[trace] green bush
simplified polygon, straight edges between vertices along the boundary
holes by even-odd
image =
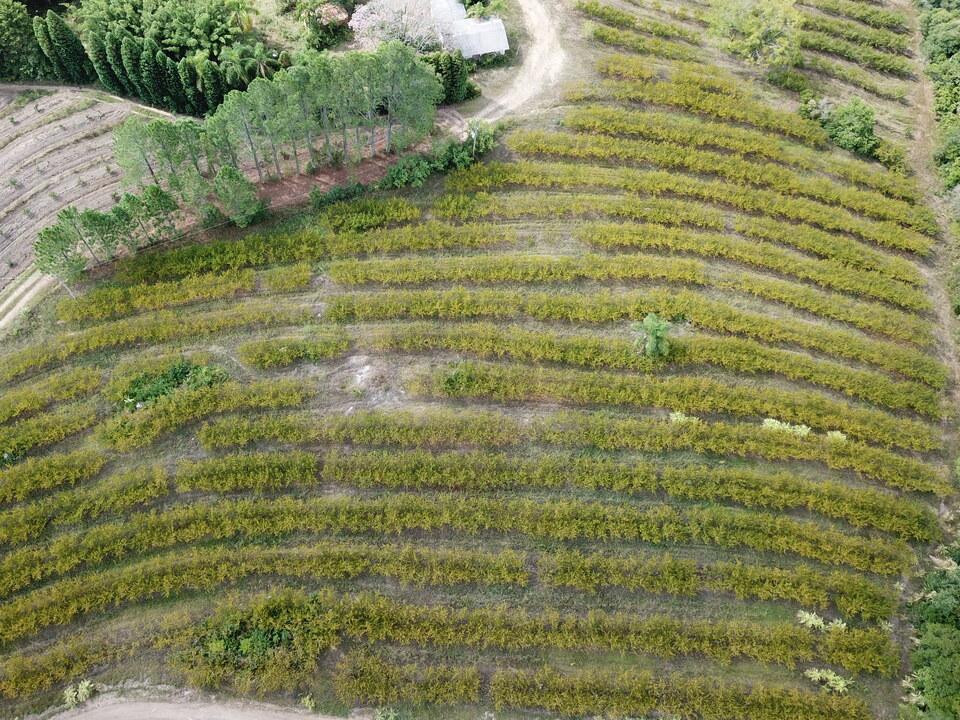
[[[321,210],[333,204],[354,199],[365,193],[367,189],[366,186],[359,182],[353,182],[343,185],[336,185],[325,191],[321,191],[319,186],[312,186],[310,193],[310,201],[312,206],[317,210]]]

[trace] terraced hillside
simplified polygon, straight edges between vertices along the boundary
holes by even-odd
[[[51,223],[59,210],[68,205],[98,209],[109,206],[119,186],[120,174],[111,152],[112,130],[130,114],[132,106],[128,103],[105,95],[66,89],[27,90],[15,87],[11,89],[0,88],[0,163],[4,174],[0,182],[0,250],[5,262],[0,272],[0,290],[22,273],[32,258],[31,243],[38,231]]]
[[[500,158],[453,174],[428,193],[365,198],[242,237],[122,260],[77,299],[46,304],[0,358],[3,468],[0,472],[0,696],[9,714],[39,707],[80,677],[109,682],[142,675],[294,701],[306,694],[329,713],[357,705],[452,706],[410,711],[410,717],[477,717],[488,706],[500,717],[568,715],[773,720],[895,718],[910,642],[904,607],[928,548],[942,538],[936,510],[954,491],[948,468],[949,348],[933,302],[938,225],[914,180],[833,148],[822,128],[705,42],[696,19],[640,5],[582,5],[593,39],[578,61],[593,64],[590,81],[570,86],[560,107],[508,134]],[[843,26],[810,20],[810,48],[822,34],[863,48],[876,4],[820,0],[810,18],[848,16]],[[653,315],[673,322],[667,356],[644,354],[634,325]]]

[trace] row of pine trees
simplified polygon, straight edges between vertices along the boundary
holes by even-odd
[[[56,77],[64,83],[83,84],[98,79],[107,90],[116,94],[137,97],[152,105],[180,113],[201,116],[215,109],[222,103],[227,87],[220,68],[208,59],[174,61],[151,39],[140,39],[122,31],[112,31],[103,36],[92,32],[89,38],[89,48],[85,48],[79,37],[57,13],[49,9],[45,17],[36,15],[33,20],[34,32],[41,50],[47,58]]]

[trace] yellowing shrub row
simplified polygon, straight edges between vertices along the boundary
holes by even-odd
[[[621,554],[593,553],[585,555],[577,551],[561,551],[541,554],[537,562],[538,581],[550,587],[574,588],[586,592],[594,592],[601,588],[619,587],[634,591],[693,596],[705,590],[732,593],[741,599],[787,600],[808,607],[824,609],[833,605],[846,616],[858,615],[870,620],[887,620],[896,610],[898,602],[893,592],[859,574],[839,571],[821,572],[804,565],[786,569],[732,562],[719,562],[701,565],[690,559],[673,557],[669,554]]]
[[[771,430],[757,424],[685,423],[611,416],[605,413],[563,412],[523,426],[502,413],[479,411],[461,412],[422,409],[417,412],[363,412],[346,416],[268,415],[252,419],[232,417],[205,424],[197,435],[206,449],[240,446],[263,440],[294,444],[321,443],[438,448],[453,447],[502,447],[539,442],[571,448],[594,447],[601,450],[631,450],[651,452],[686,450],[701,454],[821,462],[832,468],[850,470],[890,486],[947,496],[953,491],[943,471],[926,463],[859,442],[843,442],[816,435],[802,436]]]
[[[268,264],[318,260],[326,257],[381,252],[440,249],[483,246],[517,242],[515,231],[492,224],[474,224],[454,226],[432,220],[417,225],[366,231],[352,231],[337,233],[325,233],[315,230],[264,236],[248,235],[239,240],[188,246],[160,253],[150,253],[116,261],[116,277],[123,282],[138,283]]]
[[[328,580],[350,579],[364,575],[388,577],[410,585],[450,585],[468,583],[526,585],[529,574],[523,569],[524,555],[508,550],[496,554],[462,550],[434,550],[405,545],[380,545],[339,542],[321,542],[310,545],[292,547],[230,547],[192,548],[189,552],[177,551],[120,567],[86,573],[48,585],[16,599],[0,608],[0,627],[6,641],[29,637],[50,626],[65,625],[84,615],[157,597],[172,597],[187,591],[209,591],[254,575],[279,575],[294,578],[312,578]]]
[[[346,338],[340,337],[296,338],[284,337],[247,342],[237,348],[238,355],[242,363],[246,365],[266,369],[290,365],[300,360],[316,362],[343,354],[349,349],[350,343]]]
[[[37,458],[29,458],[16,465],[0,470],[0,502],[20,501],[41,490],[47,490],[63,486],[71,486],[80,480],[95,476],[105,464],[106,459],[97,453],[90,450],[80,450],[65,454],[53,454]]]
[[[854,19],[873,27],[887,28],[904,33],[908,33],[906,16],[900,12],[855,0],[805,0],[805,4],[815,7],[829,13]]]
[[[697,198],[702,201],[733,207],[743,211],[790,219],[818,226],[824,229],[850,233],[878,245],[927,254],[932,244],[932,239],[891,222],[870,220],[841,209],[803,198],[789,198],[768,190],[732,186],[728,183],[672,173],[628,168],[592,166],[573,163],[533,163],[528,161],[505,164],[479,164],[454,176],[453,186],[461,190],[510,184],[544,187],[603,187],[654,195],[667,194]],[[655,218],[641,215],[642,219],[663,222]],[[469,209],[470,199],[461,200]],[[713,208],[701,208],[707,212]]]
[[[57,307],[58,318],[66,322],[77,322],[91,320],[101,320],[129,315],[140,312],[184,305],[200,301],[234,297],[242,293],[249,293],[254,290],[255,276],[253,270],[241,271],[228,271],[221,275],[214,273],[190,277],[177,281],[127,287],[111,287],[95,290],[79,298],[62,300]]]
[[[187,315],[172,311],[162,311],[149,315],[139,316],[100,325],[68,335],[61,335],[54,339],[36,343],[0,357],[0,382],[5,382],[57,363],[71,357],[99,350],[149,343],[153,344],[176,338],[213,334],[250,326],[295,325],[307,322],[313,315],[310,309],[297,307],[276,307],[270,304],[250,302],[211,312],[200,312]]]
[[[312,389],[300,381],[284,379],[255,382],[247,385],[232,382],[193,389],[182,389],[164,396],[151,406],[139,410],[127,411],[105,422],[98,432],[99,438],[113,449],[124,452],[149,444],[161,435],[172,431],[188,423],[195,422],[212,414],[245,409],[274,409],[298,405],[312,394]]]
[[[474,195],[447,195],[439,197],[434,206],[434,214],[449,219],[467,219],[483,217],[494,214],[504,218],[513,218],[526,216],[551,217],[558,215],[581,215],[598,213],[671,225],[683,224],[718,229],[725,228],[724,215],[715,209],[688,201],[654,198],[637,198],[620,195],[603,195],[588,193],[566,194],[524,193],[492,194],[481,192]]]
[[[536,130],[514,132],[507,140],[508,147],[520,155],[535,155],[608,161],[612,159],[681,170],[692,173],[715,175],[740,185],[765,187],[788,196],[802,196],[898,224],[926,234],[934,234],[938,231],[935,219],[929,209],[884,196],[876,192],[842,185],[827,178],[801,174],[791,169],[764,162],[753,162],[740,156],[698,149],[681,144],[624,138],[605,135],[561,133]]]
[[[658,313],[670,319],[684,318],[695,327],[751,337],[761,341],[793,344],[838,356],[862,361],[937,386],[945,381],[944,368],[933,358],[913,348],[861,337],[845,331],[828,329],[804,321],[745,312],[686,290],[670,293],[666,291],[607,293],[523,293],[499,290],[471,290],[457,288],[450,290],[395,290],[372,293],[344,293],[331,298],[326,314],[328,320],[341,323],[379,319],[410,318],[414,319],[437,318],[443,319],[510,318],[528,315],[542,321],[563,321],[593,324],[620,322],[627,319],[639,320],[651,313]]]
[[[640,110],[604,105],[576,106],[564,116],[563,125],[576,130],[617,135],[623,134],[696,147],[715,147],[776,162],[806,170],[817,170],[829,173],[848,182],[878,190],[892,197],[912,202],[920,201],[921,196],[914,182],[904,176],[884,170],[860,160],[835,158],[801,145],[789,144],[779,137],[756,130],[679,113],[654,110]]]
[[[40,536],[51,525],[70,525],[94,519],[106,514],[120,513],[166,495],[169,491],[167,475],[161,468],[151,468],[126,472],[111,476],[96,484],[59,493],[0,512],[0,544],[20,544],[29,539]]]
[[[842,38],[854,44],[901,53],[909,48],[910,40],[909,34],[898,34],[887,29],[866,27],[859,23],[825,16],[809,12],[803,12],[802,21],[803,28]]]
[[[426,497],[416,494],[398,494],[372,499],[341,498],[233,500],[177,506],[157,512],[127,514],[122,522],[99,524],[82,531],[58,535],[57,543],[26,546],[8,552],[0,561],[0,594],[5,597],[36,582],[51,579],[82,567],[90,569],[103,562],[188,543],[243,537],[283,537],[295,532],[393,535],[406,532],[439,532],[472,535],[492,533],[517,534],[545,540],[614,540],[665,545],[692,543],[793,555],[832,565],[844,565],[882,575],[898,575],[915,561],[908,545],[901,541],[854,535],[813,523],[767,513],[716,507],[677,509],[664,504],[637,506],[622,501],[617,504],[591,502],[473,497],[439,493]]]
[[[770,387],[734,386],[701,376],[683,376],[663,378],[589,371],[556,370],[517,364],[508,365],[470,362],[461,362],[449,367],[434,370],[414,385],[415,389],[430,395],[463,398],[488,398],[500,401],[527,401],[542,400],[590,405],[650,406],[692,414],[727,413],[775,418],[825,431],[834,430],[888,447],[896,447],[922,451],[940,448],[939,429],[879,411],[859,408],[825,398],[822,393],[786,391]]]
[[[925,311],[931,309],[931,302],[921,290],[873,271],[860,270],[832,260],[816,260],[764,243],[739,239],[729,234],[695,232],[681,228],[671,228],[654,224],[633,224],[593,223],[576,228],[574,236],[586,243],[606,248],[635,247],[692,253],[706,257],[726,258],[743,263],[769,269],[841,291],[887,301],[912,311]]]
[[[0,423],[38,411],[53,403],[77,398],[91,393],[102,383],[103,373],[97,369],[78,368],[61,373],[54,374],[37,382],[14,389],[7,389],[0,397]]]
[[[930,387],[907,381],[896,382],[883,375],[737,338],[692,334],[672,340],[669,358],[648,358],[641,354],[631,340],[603,338],[589,334],[562,334],[529,330],[518,326],[503,326],[486,323],[430,324],[413,323],[375,330],[366,340],[377,350],[412,352],[448,350],[485,357],[506,357],[529,362],[548,362],[594,368],[629,369],[648,373],[692,365],[710,365],[748,374],[770,373],[832,389],[895,409],[910,409],[934,417],[941,417],[940,394]]]
[[[270,292],[290,292],[294,290],[304,288],[309,285],[312,275],[312,269],[309,263],[303,262],[292,265],[273,268],[261,272],[261,281],[263,290]]]
[[[691,60],[696,58],[697,54],[693,49],[678,43],[654,37],[649,37],[627,30],[623,30],[602,25],[588,26],[589,32],[589,37],[607,45],[626,49],[638,53],[677,60]]]
[[[680,26],[670,23],[664,23],[645,18],[641,18],[631,13],[619,10],[610,5],[592,0],[578,0],[575,6],[577,10],[597,19],[617,27],[633,30],[658,37],[671,38],[677,38],[695,44],[699,43],[699,35]]]
[[[710,468],[705,466],[660,466],[640,461],[621,463],[609,458],[556,455],[533,459],[478,452],[432,454],[422,450],[353,450],[349,454],[334,450],[317,458],[301,453],[229,456],[201,461],[180,471],[188,474],[188,488],[192,486],[192,476],[199,473],[211,487],[223,492],[250,487],[249,475],[258,477],[280,466],[277,472],[295,484],[310,485],[322,480],[355,487],[424,490],[442,489],[481,492],[530,488],[563,489],[569,486],[636,494],[659,493],[687,500],[728,501],[746,506],[776,509],[803,508],[862,527],[870,527],[898,534],[904,538],[930,542],[941,535],[934,514],[921,503],[879,490],[855,489],[834,481],[811,481],[797,475],[745,469]]]
[[[355,651],[345,654],[337,664],[334,679],[334,686],[338,697],[347,705],[386,705],[399,702],[415,705],[429,704],[435,706],[475,704],[480,701],[481,674],[477,667],[462,667],[408,664],[402,666],[387,662],[374,655]]]
[[[868,720],[871,716],[866,704],[860,699],[761,684],[748,685],[725,678],[692,677],[633,670],[619,671],[585,671],[563,675],[549,667],[538,670],[497,670],[490,680],[490,698],[498,709],[542,709],[561,714],[583,716],[600,713],[615,717],[639,716],[656,710],[671,716],[691,717],[693,713],[704,720],[729,720],[746,716],[754,720]]]
[[[742,92],[731,94],[711,91],[702,85],[692,81],[690,75],[676,74],[673,80],[653,83],[632,83],[630,87],[637,99],[659,105],[675,107],[724,120],[732,120],[790,137],[816,147],[825,145],[828,139],[826,132],[816,123],[787,110],[777,110],[762,102],[743,96]],[[602,74],[630,78],[636,80],[649,80],[651,75],[646,62],[641,58],[625,55],[611,55],[601,58],[597,63],[597,68]]]
[[[798,34],[799,45],[804,48],[837,55],[853,62],[858,65],[900,77],[911,77],[915,71],[913,63],[907,58],[875,49],[865,45],[847,41],[843,38],[814,30],[803,29]]]
[[[59,408],[53,411],[36,415],[14,424],[0,427],[0,466],[18,460],[29,450],[58,442],[93,425],[97,419],[95,407],[92,401]]]
[[[469,282],[486,284],[505,283],[568,283],[583,280],[605,281],[635,279],[661,279],[701,285],[710,283],[704,265],[697,260],[636,254],[609,256],[589,254],[577,256],[557,256],[499,254],[462,257],[434,258],[429,264],[414,258],[351,260],[335,262],[328,271],[333,282],[346,286],[369,284],[400,285],[440,282]]]

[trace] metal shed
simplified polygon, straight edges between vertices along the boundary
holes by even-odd
[[[468,58],[490,53],[502,53],[510,48],[502,20],[496,17],[484,20],[467,17],[464,5],[458,0],[431,0],[431,14],[438,27],[444,48],[451,50],[460,50],[464,56]]]

